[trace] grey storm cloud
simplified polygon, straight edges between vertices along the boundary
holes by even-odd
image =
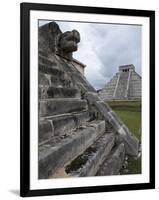
[[[118,67],[121,65],[130,64],[134,64],[137,73],[141,74],[141,36],[142,26],[137,25],[105,24],[90,23],[70,22],[66,22],[56,21],[59,25],[60,28],[63,32],[74,29],[78,30],[81,36],[81,41],[79,45],[78,51],[74,53],[74,57],[88,66],[85,69],[85,75],[88,80],[96,89],[100,89],[104,87],[104,86],[112,77],[118,71]],[[39,24],[40,26],[50,21],[40,21]]]

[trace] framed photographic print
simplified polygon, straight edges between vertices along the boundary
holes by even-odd
[[[65,5],[57,5],[26,3],[21,3],[21,10],[21,169],[20,192],[21,196],[53,195],[62,194],[85,193],[128,190],[149,189],[155,188],[155,12],[147,10],[137,10],[97,7],[88,7]]]

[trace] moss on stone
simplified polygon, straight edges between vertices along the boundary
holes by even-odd
[[[86,163],[89,158],[89,157],[91,154],[96,152],[96,148],[94,147],[90,147],[81,155],[80,155],[75,159],[68,165],[66,166],[65,171],[68,173],[70,173],[79,169]]]

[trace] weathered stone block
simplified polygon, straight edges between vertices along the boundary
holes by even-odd
[[[43,87],[51,85],[50,84],[50,79],[48,75],[44,74],[39,72],[39,85],[43,86]]]
[[[78,89],[74,88],[59,87],[55,87],[51,86],[53,87],[49,87],[47,91],[47,94],[49,98],[63,98],[61,97],[66,98],[79,98],[81,97],[80,92]]]
[[[120,135],[120,141],[124,142],[125,146],[126,154],[130,155],[131,156],[136,156],[138,155],[139,145],[139,141],[135,136],[131,134],[128,128],[124,125],[122,125],[120,129],[118,131]]]
[[[53,67],[53,66],[42,63],[39,63],[39,71],[43,73],[57,76],[63,76],[64,75],[64,71],[61,70],[56,67]]]
[[[44,64],[45,65],[52,66],[56,66],[56,62],[54,62],[47,57],[45,56],[43,56],[39,54],[38,60],[39,62]]]
[[[66,172],[71,176],[81,177],[82,176],[94,176],[97,172],[101,163],[102,163],[106,156],[108,156],[114,144],[114,140],[115,138],[114,133],[109,133],[111,134],[106,134],[102,136],[91,146],[87,149],[86,149],[84,153],[79,156],[74,160],[67,166],[66,167]]]
[[[86,100],[75,99],[71,98],[73,99],[65,98],[67,99],[61,98],[63,99],[54,99],[40,100],[39,105],[39,114],[41,117],[57,115],[57,114],[61,114],[65,113],[74,112],[78,111],[87,110],[88,107],[87,104]]]
[[[120,144],[112,150],[108,157],[106,159],[102,164],[96,175],[96,176],[113,175],[119,175],[120,173],[121,168],[124,160],[125,155],[125,151],[124,144],[122,143]]]
[[[68,133],[74,129],[79,127],[84,124],[84,125],[88,122],[89,118],[89,114],[88,111],[83,111],[85,112],[81,112],[73,114],[67,114],[56,117],[50,118],[50,120],[51,120],[54,127],[54,132],[55,136],[58,135],[62,135],[66,133]]]
[[[51,124],[52,122],[50,121],[43,120],[39,121],[39,133],[38,131],[39,139],[39,143],[43,142],[47,140],[53,136],[54,134],[53,127],[52,129],[52,124]]]
[[[47,178],[51,175],[55,173],[58,169],[62,167],[67,163],[72,161],[72,160],[83,152],[102,134],[105,132],[105,124],[101,121],[96,121],[98,122],[94,122],[94,124],[99,124],[99,125],[103,124],[103,129],[102,127],[100,134],[98,131],[96,127],[90,126],[77,130],[76,134],[73,134],[64,139],[57,143],[51,145],[51,141],[42,146],[39,147],[39,177],[40,179]]]

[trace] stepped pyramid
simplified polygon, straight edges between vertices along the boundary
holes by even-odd
[[[132,65],[127,65],[119,66],[119,72],[115,74],[111,80],[106,84],[104,88],[99,91],[99,95],[101,99],[106,100],[123,100],[127,99],[130,100],[137,99],[141,99],[141,76],[135,72],[135,68],[134,65],[130,64]]]
[[[131,155],[136,156],[138,153],[138,145],[139,141],[132,135],[128,129],[108,105],[99,98],[97,92],[90,84],[83,75],[82,70],[84,67],[82,63],[75,60],[72,55],[73,51],[77,50],[77,44],[80,40],[80,34],[75,30],[62,33],[59,27],[54,21],[43,26],[39,27],[39,43],[38,47],[39,63],[39,133],[38,160],[38,173],[39,179],[57,178],[66,177],[74,177],[119,174],[125,155]]]

